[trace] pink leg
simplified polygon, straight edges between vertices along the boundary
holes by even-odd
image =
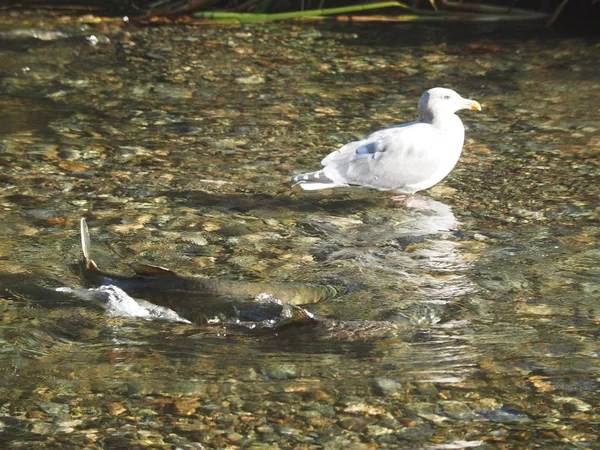
[[[428,199],[426,198],[409,194],[403,195],[398,195],[390,197],[390,200],[400,205],[408,208],[423,209],[428,209]]]

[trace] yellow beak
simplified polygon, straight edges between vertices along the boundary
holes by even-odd
[[[476,101],[468,99],[465,99],[465,109],[467,109],[481,111],[481,105]]]

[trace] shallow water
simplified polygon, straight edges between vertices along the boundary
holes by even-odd
[[[599,302],[598,190],[600,51],[598,42],[497,28],[463,31],[452,28],[371,25],[167,26],[138,28],[111,22],[82,26],[60,18],[53,21],[5,15],[0,36],[0,103],[3,113],[0,134],[1,197],[0,262],[2,321],[0,440],[5,448],[393,448],[595,448],[599,425]],[[81,259],[77,221],[84,215],[90,225],[95,259],[102,268],[131,274],[130,263],[158,264],[180,272],[234,280],[339,286],[340,296],[305,307],[322,318],[344,321],[383,321],[397,328],[331,325],[329,329],[304,327],[259,335],[218,324],[195,325],[110,316],[102,305],[54,290],[59,287],[80,288],[81,280],[70,266]],[[290,175],[318,167],[319,159],[349,139],[388,125],[414,119],[419,94],[437,84],[451,87],[482,104],[483,112],[460,112],[468,134],[459,165],[442,184],[423,194],[412,208],[398,205],[385,193],[345,190],[306,193],[285,183]]]

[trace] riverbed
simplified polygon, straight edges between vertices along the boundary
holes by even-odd
[[[430,449],[596,448],[599,431],[599,269],[600,43],[587,39],[567,38],[534,27],[385,24],[292,23],[247,25],[187,23],[143,27],[119,21],[4,14],[0,19],[0,168],[0,229],[1,381],[0,438],[3,448],[225,448]],[[131,275],[134,262],[164,266],[183,274],[244,281],[337,286],[338,296],[302,306],[319,317],[342,323],[391,323],[401,332],[367,332],[359,326],[340,335],[303,327],[255,335],[210,319],[191,324],[107,314],[103,305],[55,290],[59,288],[81,289],[83,280],[71,266],[81,260],[79,218],[89,223],[95,260],[104,270]],[[440,185],[419,194],[415,205],[398,204],[388,193],[354,189],[305,192],[287,182],[290,176],[318,168],[321,158],[345,143],[383,127],[414,120],[419,96],[434,85],[448,87],[482,104],[482,111],[460,111],[467,137],[458,166]]]

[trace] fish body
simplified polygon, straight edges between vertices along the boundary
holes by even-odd
[[[410,330],[409,325],[392,322],[380,321],[354,320],[343,321],[319,317],[296,305],[283,305],[280,316],[255,322],[245,321],[238,318],[227,320],[227,326],[258,334],[269,334],[275,332],[279,335],[295,341],[308,339],[312,341],[341,341],[345,342],[374,340],[404,335]],[[310,328],[310,333],[306,333],[306,327]],[[286,332],[283,334],[278,334],[281,330]]]
[[[183,276],[163,267],[147,265],[134,265],[135,275],[125,276],[102,271],[90,257],[90,242],[89,231],[84,218],[80,224],[83,259],[79,265],[80,272],[87,284],[93,286],[116,286],[132,297],[141,299],[171,310],[181,318],[196,324],[214,324],[213,317],[218,317],[217,323],[227,328],[253,334],[273,334],[299,340],[355,341],[379,339],[406,334],[408,326],[399,323],[380,321],[342,321],[319,317],[298,305],[324,300],[335,295],[338,291],[330,286],[273,284],[235,281]]]
[[[244,320],[257,321],[279,316],[283,303],[294,305],[314,303],[328,299],[337,294],[337,289],[327,285],[311,285],[253,282],[226,280],[195,276],[184,276],[164,267],[143,264],[133,266],[134,274],[130,276],[111,273],[101,270],[91,257],[91,250],[89,230],[86,221],[82,218],[80,223],[81,241],[83,258],[79,265],[80,274],[88,286],[116,286],[135,298],[140,298],[173,310],[183,317],[195,323],[202,323],[212,317],[222,315],[229,318],[238,317]],[[264,301],[265,297],[271,301]]]

